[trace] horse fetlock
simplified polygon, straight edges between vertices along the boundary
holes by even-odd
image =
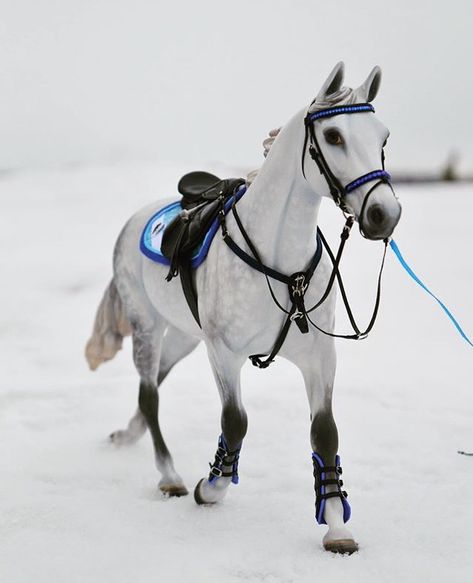
[[[166,476],[161,479],[158,486],[160,490],[165,496],[172,497],[179,497],[187,495],[188,491],[183,482],[181,478],[176,474],[173,476]]]
[[[141,436],[127,429],[124,430],[118,430],[111,433],[109,437],[110,440],[113,444],[118,446],[134,444]]]
[[[208,479],[204,478],[201,479],[196,486],[194,492],[194,498],[197,504],[202,505],[211,505],[222,501],[227,493],[229,484],[231,483],[231,479],[223,477],[212,483],[210,483]]]

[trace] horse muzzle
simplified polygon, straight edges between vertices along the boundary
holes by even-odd
[[[388,184],[382,184],[375,190],[360,214],[359,221],[360,229],[363,236],[370,240],[383,240],[389,238],[392,234],[400,219],[402,210],[401,206],[390,185]]]

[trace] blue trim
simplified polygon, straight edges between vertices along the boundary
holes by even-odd
[[[318,524],[327,524],[324,517],[326,500],[324,498],[320,503],[318,515],[316,513],[316,519]],[[325,465],[320,455],[315,452],[312,452],[312,458],[316,460],[322,470]],[[326,473],[321,471],[320,476],[321,480],[326,480]],[[322,495],[326,493],[326,486],[322,485],[320,489]]]
[[[347,500],[343,495],[341,499],[344,513],[343,517],[344,523],[348,522],[351,516],[351,507]],[[335,461],[335,465],[339,467],[341,467],[341,460],[339,455],[336,455]]]
[[[150,233],[151,225],[161,216],[177,208],[182,209],[180,201],[176,201],[167,205],[155,213],[148,221],[140,237],[140,250],[145,256],[154,261],[162,264],[168,266],[170,265],[170,261],[161,254],[153,250],[147,246],[146,242],[150,237]]]
[[[381,170],[375,170],[363,175],[351,182],[346,185],[345,188],[346,193],[349,193],[367,183],[378,179],[383,181],[390,182],[391,176],[387,171],[379,169]]]
[[[148,221],[141,235],[139,246],[141,251],[145,256],[153,261],[166,266],[170,265],[170,260],[159,251],[153,249],[150,243],[151,235],[151,227],[156,221],[160,217],[175,210],[180,212],[181,208],[181,201],[176,201],[167,205],[155,213]],[[220,226],[218,218],[213,221],[200,246],[195,251],[191,263],[192,268],[197,268],[205,261],[212,242]],[[234,201],[238,201],[246,192],[246,186],[242,185],[237,191],[235,195],[228,199],[225,205],[225,213],[228,213]]]
[[[317,111],[308,115],[308,120],[313,122],[319,119],[327,118],[342,114],[347,114],[365,112],[375,112],[374,107],[370,104],[355,104],[353,105],[343,106],[339,106]]]
[[[473,343],[465,333],[456,319],[447,307],[437,296],[433,294],[414,272],[409,266],[403,257],[397,245],[394,240],[390,240],[389,244],[402,266],[413,280],[431,296],[440,306],[446,314],[464,340],[472,347]]]

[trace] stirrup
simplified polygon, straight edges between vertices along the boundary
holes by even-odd
[[[316,498],[316,507],[315,518],[319,524],[327,524],[325,520],[325,508],[327,499],[336,497],[340,498],[343,506],[343,519],[345,524],[350,519],[351,513],[351,508],[347,500],[348,493],[341,489],[343,485],[343,481],[338,477],[342,475],[342,469],[340,463],[340,456],[335,455],[335,466],[326,466],[321,456],[313,451],[312,456],[314,470],[313,473],[315,482],[314,487]],[[333,485],[337,487],[336,491],[332,492],[327,492],[326,486]],[[337,478],[327,478],[328,472],[336,472]]]
[[[208,479],[209,483],[213,483],[221,477],[231,477],[231,481],[234,485],[239,483],[238,468],[239,456],[241,448],[241,444],[235,451],[229,451],[228,446],[222,433],[219,438],[217,451],[215,455],[215,459],[213,463],[209,463],[210,469],[209,477]],[[231,470],[225,470],[225,468],[231,468]]]

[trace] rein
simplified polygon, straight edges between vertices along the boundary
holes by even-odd
[[[247,264],[264,275],[272,298],[277,307],[286,314],[286,318],[269,355],[261,354],[250,355],[249,358],[254,366],[261,368],[266,368],[272,363],[279,352],[286,338],[292,323],[296,323],[302,334],[309,333],[309,323],[320,332],[331,337],[352,340],[360,340],[366,338],[372,329],[376,320],[380,304],[381,290],[381,279],[385,261],[387,242],[386,242],[378,278],[376,299],[372,315],[367,328],[362,333],[355,320],[345,290],[339,267],[344,248],[354,222],[354,217],[348,217],[341,233],[339,247],[335,257],[321,230],[317,227],[317,249],[306,271],[302,272],[296,272],[289,276],[267,266],[263,263],[257,250],[245,229],[238,214],[235,201],[232,206],[232,212],[239,229],[253,256],[246,253],[230,236],[226,227],[225,215],[221,216],[222,233],[224,241],[231,250]],[[309,314],[321,306],[327,299],[333,287],[335,279],[337,279],[346,311],[355,334],[337,334],[326,331],[319,327],[311,318]],[[331,260],[333,267],[326,289],[321,298],[310,310],[305,307],[304,297],[316,268],[320,260],[323,248],[325,248]],[[288,285],[291,306],[289,310],[285,309],[278,300],[271,285],[269,278],[275,279]]]
[[[223,239],[229,248],[248,265],[264,275],[272,298],[277,307],[286,314],[286,318],[269,355],[257,354],[248,356],[253,365],[259,368],[266,368],[272,363],[279,352],[286,338],[292,323],[295,322],[302,334],[309,333],[309,323],[320,332],[330,337],[357,340],[366,338],[375,324],[380,304],[382,275],[385,262],[388,240],[384,240],[384,251],[377,281],[377,291],[373,313],[366,329],[362,332],[357,325],[346,294],[339,268],[344,249],[355,220],[343,201],[345,196],[368,182],[377,181],[365,196],[360,214],[360,231],[363,237],[362,220],[367,201],[376,187],[383,183],[390,183],[390,176],[384,169],[384,152],[382,152],[382,169],[373,171],[361,176],[344,186],[332,172],[324,156],[316,137],[314,126],[316,120],[330,117],[341,114],[348,114],[368,111],[375,112],[372,104],[357,104],[349,106],[339,106],[307,114],[305,118],[305,136],[302,157],[302,171],[305,179],[304,164],[305,152],[310,141],[309,152],[327,182],[332,198],[346,216],[346,222],[340,236],[341,240],[335,257],[320,229],[317,227],[317,246],[315,254],[306,270],[287,275],[265,265],[244,227],[238,214],[236,206],[236,196],[232,205],[232,212],[238,227],[252,255],[247,254],[230,236],[226,226],[226,219],[223,206],[219,216]],[[327,299],[333,287],[336,278],[344,304],[354,334],[337,334],[323,330],[308,315],[321,306]],[[325,248],[331,260],[333,267],[326,289],[319,301],[309,309],[305,308],[304,297],[322,254],[322,247]],[[289,310],[285,309],[278,300],[270,283],[270,278],[287,284],[291,306]]]

